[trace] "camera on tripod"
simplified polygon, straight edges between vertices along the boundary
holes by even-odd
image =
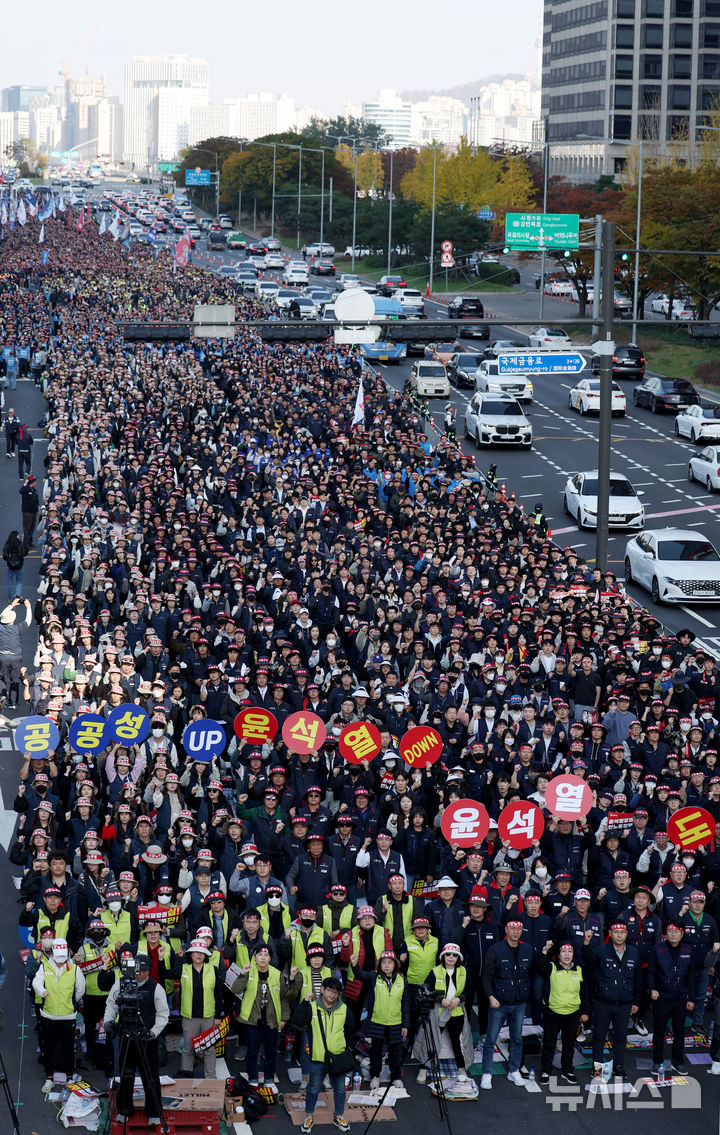
[[[415,1007],[419,1014],[425,1015],[431,1012],[435,1006],[435,1001],[431,993],[421,986],[416,994]]]
[[[138,971],[135,957],[130,956],[120,956],[120,986],[118,996],[118,1030],[122,1033],[137,1037],[145,1034],[145,1026],[140,1013],[140,991],[137,975]]]

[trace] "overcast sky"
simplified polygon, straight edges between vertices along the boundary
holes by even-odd
[[[218,0],[208,6],[183,0],[167,3],[127,0],[116,6],[77,0],[69,6],[43,0],[34,5],[6,4],[0,50],[0,87],[22,82],[54,86],[63,62],[73,75],[105,75],[109,92],[123,97],[124,64],[136,54],[185,54],[209,61],[211,101],[261,90],[287,94],[297,101],[337,112],[344,101],[360,102],[373,97],[380,86],[402,89],[445,88],[495,72],[535,73],[541,0],[511,0],[509,5],[458,0],[449,8],[440,0],[271,0],[234,3]],[[98,30],[84,49],[83,42],[97,23]]]

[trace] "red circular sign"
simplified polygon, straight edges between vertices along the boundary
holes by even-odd
[[[522,850],[531,846],[533,841],[540,838],[544,830],[545,823],[541,809],[531,801],[514,801],[506,806],[499,815],[498,828],[501,839],[513,848]]]
[[[453,248],[453,242],[449,240],[444,240],[441,244],[441,251],[445,253],[452,252]]]
[[[566,820],[577,820],[586,815],[593,805],[593,797],[591,787],[580,777],[568,774],[552,779],[545,794],[546,804],[551,814]]]
[[[255,743],[264,743],[273,740],[277,732],[278,726],[277,720],[273,714],[263,708],[249,707],[240,711],[234,719],[234,729],[238,738]]]
[[[415,768],[423,768],[433,764],[439,759],[442,754],[443,744],[442,739],[436,730],[429,726],[416,726],[407,731],[403,736],[400,743],[400,754],[405,762]]]
[[[358,721],[352,723],[344,728],[339,736],[338,743],[339,750],[344,759],[353,764],[360,764],[364,761],[370,761],[379,753],[382,745],[380,731],[375,725],[364,721]]]
[[[466,798],[453,802],[443,812],[441,820],[441,830],[447,841],[460,847],[470,847],[482,841],[488,833],[489,827],[489,815],[486,808],[481,804],[473,799]]]
[[[282,737],[289,750],[297,754],[304,754],[314,751],[318,752],[326,739],[326,728],[324,723],[318,715],[307,711],[299,711],[287,717],[282,728]]]
[[[668,819],[667,826],[668,839],[676,846],[692,850],[712,842],[715,835],[715,820],[710,812],[700,807],[688,806],[677,811]]]

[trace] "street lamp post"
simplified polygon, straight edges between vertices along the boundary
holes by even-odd
[[[637,335],[637,325],[639,277],[640,244],[641,222],[642,194],[643,162],[643,141],[641,137],[639,144],[638,187],[637,201],[636,224],[635,256],[634,265],[633,301],[632,316],[632,332],[631,341],[635,344]]]
[[[436,186],[437,145],[433,149],[433,168],[432,191],[431,235],[430,240],[429,284],[429,289],[432,294],[433,287],[434,249],[435,231]]]
[[[393,198],[393,162],[394,152],[391,148],[390,153],[390,171],[389,190],[388,231],[387,268],[387,274],[389,275],[391,271],[392,243],[392,220]]]

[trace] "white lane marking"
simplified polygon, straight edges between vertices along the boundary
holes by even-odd
[[[691,609],[680,604],[680,609],[690,616],[694,618],[706,627],[714,629],[716,625],[708,621]]]
[[[536,474],[530,474],[522,475],[521,479],[535,479],[540,478],[544,476],[541,472]]]

